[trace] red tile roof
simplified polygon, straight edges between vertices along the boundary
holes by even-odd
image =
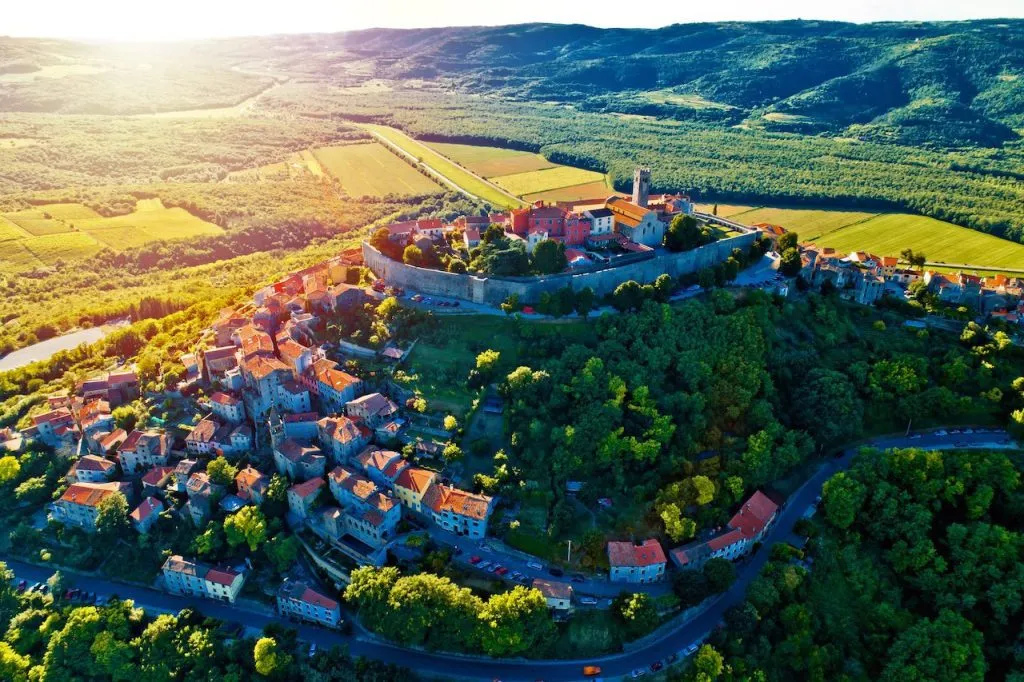
[[[240,574],[232,569],[224,568],[210,568],[207,572],[205,578],[207,581],[230,587],[234,581]]]
[[[400,473],[394,485],[408,489],[414,492],[421,493],[425,492],[431,484],[436,476],[436,473],[428,470],[415,467],[408,467]]]
[[[316,361],[313,366],[313,374],[317,381],[330,387],[337,391],[341,391],[351,385],[360,383],[359,379],[343,371],[337,369],[337,363],[326,359]]]
[[[778,506],[758,489],[745,503],[741,508],[730,520],[728,524],[730,528],[740,530],[746,538],[753,538],[762,531],[777,511]]]
[[[451,512],[460,515],[479,520],[485,519],[490,509],[491,498],[483,495],[479,495],[467,492],[460,489],[442,485],[433,485],[427,492],[424,498],[424,503],[435,513]]]
[[[301,498],[304,499],[317,493],[324,485],[324,480],[321,478],[314,478],[301,483],[295,484],[289,488],[289,492],[293,492]]]
[[[141,502],[139,506],[130,513],[130,518],[137,523],[141,523],[154,513],[159,513],[163,508],[163,503],[159,500],[153,497],[147,497]]]
[[[156,466],[151,469],[143,476],[142,481],[143,484],[153,486],[157,486],[168,476],[175,471],[175,467],[163,466]]]
[[[607,548],[610,564],[614,566],[627,566],[644,567],[664,563],[666,559],[664,552],[659,542],[655,539],[651,538],[638,545],[632,542],[609,542]]]
[[[712,538],[705,544],[712,550],[716,551],[745,540],[745,534],[740,529],[734,529]]]
[[[241,400],[235,396],[225,392],[217,391],[210,396],[211,401],[218,404],[228,406],[234,406],[240,404]]]

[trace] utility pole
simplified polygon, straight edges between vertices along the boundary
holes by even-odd
[[[909,436],[911,428],[912,423],[912,419],[909,419],[906,431],[905,436]]]
[[[567,560],[567,564],[571,563],[571,553],[572,543],[571,538],[568,542]]]

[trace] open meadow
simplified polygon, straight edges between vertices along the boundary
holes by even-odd
[[[134,213],[106,218],[85,205],[73,203],[47,204],[24,210],[0,215],[0,266],[14,270],[23,270],[52,264],[59,260],[69,260],[86,258],[105,248],[120,250],[158,240],[176,240],[223,233],[222,229],[193,215],[182,208],[166,208],[159,199],[138,200]]]
[[[801,242],[812,242],[821,247],[832,247],[842,252],[865,251],[881,256],[898,256],[902,250],[909,248],[925,254],[929,263],[963,264],[995,269],[1024,270],[1024,245],[929,217],[903,213],[874,213],[870,212],[791,208],[758,207],[718,204],[718,215],[746,224],[772,223],[798,233]],[[699,204],[698,210],[710,212],[714,204]]]
[[[557,165],[536,153],[502,148],[450,143],[427,143],[430,147],[474,173],[488,179],[500,176],[552,168]]]
[[[327,147],[311,150],[318,166],[339,180],[344,190],[352,197],[371,196],[379,197],[390,194],[416,196],[441,192],[440,186],[380,144],[369,143]]]

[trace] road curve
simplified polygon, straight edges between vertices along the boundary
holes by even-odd
[[[527,681],[582,681],[582,665],[599,664],[604,678],[617,678],[680,651],[715,628],[728,608],[744,599],[748,586],[768,560],[771,545],[786,538],[809,505],[813,503],[827,478],[851,465],[856,449],[852,447],[837,458],[826,461],[787,501],[758,552],[739,565],[736,583],[703,613],[687,622],[665,627],[655,639],[635,650],[583,660],[510,660],[427,652],[409,649],[364,635],[348,636],[321,628],[295,625],[276,615],[246,607],[171,595],[152,589],[66,572],[73,583],[84,590],[133,599],[137,605],[152,611],[174,612],[189,606],[209,616],[259,629],[274,621],[299,629],[300,638],[323,647],[347,645],[351,654],[393,663],[427,674],[480,680]],[[863,444],[880,448],[909,447],[931,449],[1006,448],[1006,432],[990,431],[984,433],[936,435],[932,433],[907,437],[890,437],[874,439]],[[44,581],[53,571],[0,556],[19,577],[32,581]]]

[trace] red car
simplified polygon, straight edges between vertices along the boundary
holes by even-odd
[[[501,567],[496,570],[496,574],[500,576],[503,576],[508,573],[509,569],[505,567]]]
[[[474,555],[469,559],[469,563],[473,565],[477,564],[481,561],[481,557],[476,555]]]

